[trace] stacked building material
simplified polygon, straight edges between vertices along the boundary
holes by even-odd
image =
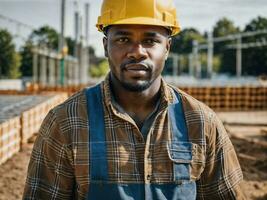
[[[58,93],[60,94],[38,95],[39,96],[34,95],[30,96],[22,95],[0,95],[0,165],[13,155],[20,150],[22,144],[27,142],[30,137],[37,133],[44,118],[49,111],[49,110],[65,100],[67,97],[67,93]]]
[[[197,99],[205,103],[213,109],[217,111],[249,111],[267,109],[267,86],[260,84],[257,82],[254,84],[247,84],[243,83],[239,85],[236,83],[232,85],[230,82],[228,86],[226,83],[222,84],[213,85],[209,84],[191,85],[188,86],[184,85],[179,86],[180,89],[183,90]],[[85,85],[77,85],[79,86],[49,87],[39,87],[35,92],[54,91],[61,92],[66,92],[70,95],[86,87]],[[28,88],[27,92],[34,92],[31,88]],[[86,86],[97,84],[92,82]],[[178,85],[174,82],[170,82],[174,85]]]
[[[12,118],[8,118],[4,120],[2,118],[0,121],[0,165],[6,161],[7,159],[11,158],[14,154],[18,152],[20,148],[20,133],[21,129],[20,122],[20,118],[18,117],[14,117]]]
[[[197,99],[203,102],[213,109],[217,111],[244,111],[263,110],[267,110],[267,87],[257,86],[242,86],[238,87],[237,86],[233,87],[179,87],[183,90]]]

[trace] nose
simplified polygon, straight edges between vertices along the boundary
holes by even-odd
[[[136,44],[133,44],[131,48],[129,50],[127,54],[127,56],[129,59],[142,60],[146,59],[148,55],[146,50],[147,49],[143,47],[142,44],[138,43],[134,43]]]

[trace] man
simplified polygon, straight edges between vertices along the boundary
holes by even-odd
[[[50,111],[43,123],[33,149],[24,194],[24,199],[115,199],[141,199],[186,199],[190,200],[197,199],[243,199],[239,184],[242,179],[242,173],[233,147],[221,122],[209,108],[183,92],[165,83],[161,76],[165,61],[169,53],[171,42],[171,36],[179,33],[179,26],[176,20],[176,14],[172,0],[104,0],[97,26],[105,35],[103,42],[106,56],[109,62],[110,72],[101,84],[84,90]]]

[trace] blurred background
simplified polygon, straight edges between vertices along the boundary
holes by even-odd
[[[109,71],[108,63],[104,55],[102,43],[103,35],[97,31],[95,26],[101,7],[101,1],[85,0],[0,0],[0,199],[20,199],[23,191],[27,167],[33,142],[42,121],[49,110],[63,101],[71,95],[85,87],[92,85],[102,80]],[[262,200],[267,198],[267,46],[267,5],[266,0],[208,0],[204,2],[193,0],[174,0],[178,13],[178,18],[182,29],[181,33],[174,37],[172,42],[171,53],[162,74],[166,80],[208,105],[215,110],[223,122],[236,149],[244,175],[245,180],[242,186],[248,199]]]

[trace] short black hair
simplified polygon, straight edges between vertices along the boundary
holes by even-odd
[[[111,26],[110,25],[105,27],[104,26],[103,31],[104,34],[107,38],[107,33],[109,29]]]

